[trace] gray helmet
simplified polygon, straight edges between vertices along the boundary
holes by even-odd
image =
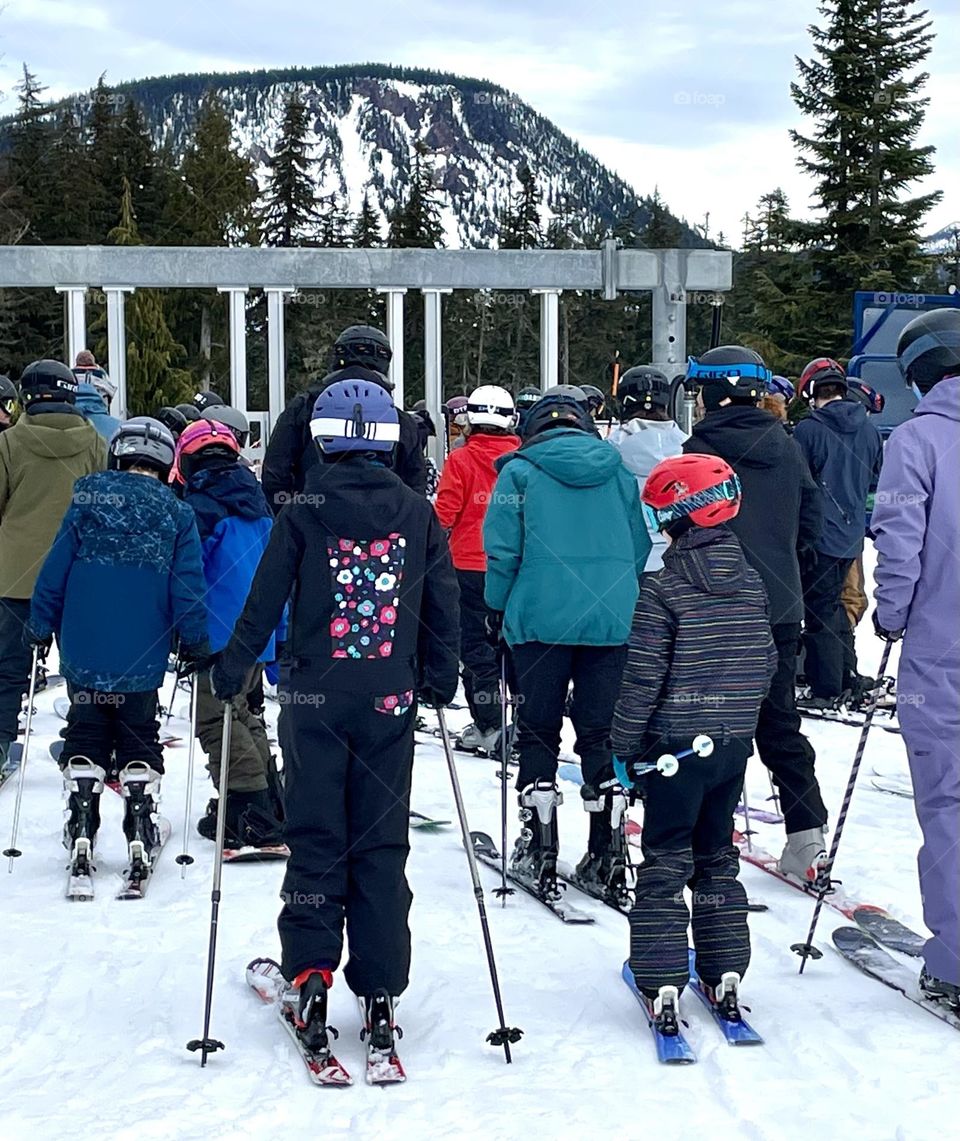
[[[545,391],[544,396],[571,400],[581,406],[584,411],[590,411],[590,404],[588,394],[580,386],[564,384],[559,384],[551,387]]]
[[[165,478],[173,465],[176,445],[173,435],[165,425],[153,417],[139,416],[123,422],[110,443],[108,453],[108,464],[111,469],[125,470],[133,466],[149,467]]]
[[[202,411],[200,417],[203,420],[216,422],[225,425],[232,432],[241,448],[245,447],[249,436],[249,422],[245,414],[229,405],[221,405],[207,408]]]
[[[901,370],[908,385],[913,385],[925,396],[936,383],[948,376],[960,375],[960,309],[946,307],[928,311],[916,317],[905,326],[898,339],[897,353]]]

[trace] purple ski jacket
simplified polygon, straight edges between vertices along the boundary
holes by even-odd
[[[960,376],[942,379],[917,405],[912,419],[895,428],[886,446],[871,524],[879,557],[875,593],[879,621],[886,630],[906,628],[903,657],[933,660],[944,666],[960,663],[960,430]]]

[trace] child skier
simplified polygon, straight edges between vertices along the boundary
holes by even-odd
[[[164,485],[174,458],[174,438],[160,422],[142,416],[123,423],[109,446],[109,470],[76,481],[72,502],[39,575],[33,595],[26,640],[45,649],[56,634],[60,652],[60,668],[71,688],[72,701],[61,758],[68,812],[63,836],[75,876],[87,876],[99,823],[99,799],[107,772],[118,768],[120,789],[125,799],[124,829],[132,867],[147,875],[160,843],[157,808],[164,765],[157,716],[157,690],[162,682],[174,633],[180,638],[181,653],[189,669],[199,668],[208,657],[199,542],[192,515]],[[92,599],[110,598],[109,622]]]
[[[617,390],[620,423],[607,438],[620,453],[625,465],[636,476],[641,490],[655,465],[667,457],[680,454],[688,436],[669,415],[671,384],[663,373],[651,367],[637,366],[626,371],[620,379]],[[646,572],[660,571],[667,541],[653,524],[647,523],[652,546],[645,568]]]
[[[432,706],[449,703],[457,688],[457,585],[443,532],[431,506],[386,466],[399,435],[397,412],[383,387],[362,379],[335,382],[317,396],[311,429],[322,460],[309,468],[304,493],[279,515],[235,631],[211,674],[217,697],[231,700],[243,691],[248,671],[268,643],[291,597],[290,629],[281,685],[285,698],[285,837],[290,849],[279,922],[283,974],[290,984],[281,1007],[308,1053],[327,1056],[326,994],[342,956],[344,920],[350,945],[345,982],[360,999],[372,1048],[389,1051],[393,1043],[393,1005],[409,981],[410,939],[407,919],[411,896],[404,872],[408,849],[408,813],[417,697]]]
[[[224,648],[247,598],[252,580],[270,535],[273,516],[253,472],[238,463],[241,448],[231,427],[202,415],[201,420],[187,427],[177,442],[172,480],[183,485],[182,500],[195,514],[203,554],[208,634],[213,653]],[[215,839],[218,811],[226,811],[226,831],[228,846],[270,847],[281,844],[279,790],[264,724],[251,710],[247,698],[260,681],[260,667],[252,669],[233,705],[227,800],[225,807],[212,798],[197,831],[207,839]],[[208,756],[208,769],[215,785],[219,787],[223,718],[221,702],[212,695],[208,673],[197,676],[197,735]],[[271,638],[257,660],[262,663],[275,660],[275,641]]]
[[[440,524],[449,532],[451,556],[460,586],[460,651],[465,695],[473,720],[460,735],[460,742],[467,750],[482,750],[494,756],[498,753],[501,728],[500,683],[497,654],[486,633],[488,609],[484,600],[486,557],[483,547],[482,527],[497,476],[495,460],[520,446],[520,440],[513,432],[517,419],[511,394],[498,386],[480,386],[470,394],[466,410],[470,431],[464,447],[451,453],[441,475],[435,507]]]
[[[661,573],[644,577],[630,635],[628,655],[612,725],[612,750],[630,773],[637,761],[688,748],[696,735],[706,733],[715,741],[712,756],[684,758],[676,775],[669,778],[654,774],[647,778],[643,836],[644,862],[637,871],[634,906],[630,914],[630,966],[637,984],[666,1030],[677,1015],[677,997],[689,979],[687,929],[691,918],[682,892],[688,884],[693,890],[692,923],[698,973],[706,988],[715,989],[729,971],[743,977],[750,955],[745,891],[737,879],[738,852],[731,842],[733,812],[739,799],[762,698],[774,673],[777,657],[767,615],[767,597],[759,574],[747,564],[735,535],[723,524],[738,514],[740,485],[731,467],[717,456],[683,455],[658,463],[645,484],[643,501],[671,542]]]
[[[503,636],[509,648],[516,677],[519,768],[517,782],[522,830],[511,860],[512,875],[548,902],[558,899],[556,864],[559,845],[556,808],[562,801],[555,784],[562,724],[570,685],[575,686],[571,712],[584,779],[581,795],[590,817],[590,842],[578,871],[601,891],[623,877],[623,859],[612,860],[611,849],[621,850],[611,826],[613,803],[594,783],[610,763],[609,728],[624,661],[630,621],[650,543],[641,515],[637,485],[613,447],[597,437],[592,418],[576,397],[546,394],[527,416],[525,445],[497,460],[499,474],[483,528],[488,564],[485,586],[485,603],[502,617]]]

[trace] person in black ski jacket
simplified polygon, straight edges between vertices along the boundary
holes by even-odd
[[[736,473],[720,458],[704,455],[683,455],[662,460],[649,475],[641,497],[671,541],[660,572],[644,576],[633,620],[625,666],[611,730],[615,773],[622,783],[632,784],[640,764],[690,747],[693,739],[704,733],[714,741],[711,755],[684,757],[675,776],[647,775],[642,847],[644,860],[636,875],[634,905],[630,913],[630,967],[638,987],[649,1000],[666,999],[662,987],[683,989],[689,977],[687,930],[690,918],[683,888],[692,888],[692,926],[698,974],[706,987],[715,988],[729,971],[742,977],[751,958],[745,890],[738,880],[738,852],[731,842],[733,815],[740,796],[761,702],[778,660],[768,621],[766,593],[758,573],[747,564],[737,538],[725,524],[735,517],[741,499]]]
[[[717,375],[701,379],[700,397],[706,412],[683,447],[685,454],[706,453],[722,457],[736,471],[744,494],[740,511],[728,524],[741,543],[745,557],[762,578],[768,595],[772,632],[778,655],[777,671],[761,707],[755,736],[759,756],[770,772],[779,791],[787,838],[780,869],[803,877],[823,850],[827,814],[815,772],[815,750],[801,730],[801,719],[796,707],[795,676],[803,610],[800,564],[812,559],[823,521],[819,496],[798,446],[775,416],[759,407],[754,384],[738,375],[736,386],[720,374],[725,366],[731,374],[744,364],[732,360],[718,366]],[[728,349],[706,352],[698,363],[702,366],[714,354]],[[750,349],[741,352],[743,362],[753,363]]]
[[[328,386],[316,401],[312,429],[323,459],[307,472],[304,494],[279,514],[234,633],[212,672],[213,691],[224,701],[240,693],[250,667],[268,642],[290,598],[289,632],[281,665],[281,697],[285,715],[284,746],[285,837],[290,849],[279,922],[287,1012],[308,1049],[319,1049],[325,1040],[325,995],[342,956],[344,920],[351,950],[344,979],[363,1002],[369,1023],[386,1009],[392,1026],[392,1003],[407,986],[410,960],[408,914],[411,898],[404,871],[408,850],[408,814],[417,700],[439,707],[453,700],[458,682],[458,586],[443,531],[428,501],[405,486],[383,463],[399,436],[397,411],[383,387],[362,377]]]
[[[850,394],[842,366],[827,358],[817,358],[804,369],[799,386],[802,397],[812,402],[815,409],[795,426],[794,437],[804,455],[821,497],[824,521],[816,547],[816,564],[805,568],[804,583],[805,610],[805,676],[810,689],[809,705],[814,708],[834,707],[856,675],[855,661],[850,662],[848,621],[841,605],[843,586],[852,561],[862,553],[865,535],[865,510],[869,491],[879,477],[883,451],[882,440],[863,403]]]
[[[275,515],[297,494],[303,492],[308,471],[320,461],[310,434],[310,424],[315,403],[320,393],[330,385],[349,378],[361,378],[379,385],[390,393],[393,387],[386,374],[392,354],[388,340],[379,330],[366,326],[350,326],[339,335],[331,353],[331,372],[291,399],[272,430],[263,461],[261,477],[264,493]],[[416,416],[398,409],[399,438],[390,460],[390,466],[407,486],[422,495],[426,495],[427,467],[421,443],[421,428]]]

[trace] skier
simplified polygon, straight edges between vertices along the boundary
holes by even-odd
[[[500,682],[497,655],[486,633],[489,611],[484,600],[485,575],[487,562],[483,546],[483,523],[497,476],[495,460],[519,447],[520,440],[514,433],[516,414],[512,397],[502,387],[483,385],[469,395],[466,413],[471,430],[464,447],[451,454],[441,474],[435,508],[440,523],[449,534],[451,555],[460,587],[460,651],[465,695],[473,720],[460,735],[460,743],[468,750],[482,750],[492,755],[499,753],[501,725]]]
[[[19,392],[11,380],[6,375],[0,375],[0,433],[12,426],[19,410]]]
[[[201,544],[206,590],[207,633],[214,654],[225,646],[246,600],[261,556],[269,539],[273,517],[254,474],[238,463],[240,452],[236,437],[228,426],[205,418],[187,428],[178,439],[172,481],[183,484],[182,500],[195,514]],[[207,839],[215,839],[218,813],[225,810],[228,847],[273,847],[281,842],[279,823],[279,789],[264,723],[250,710],[249,696],[260,680],[260,667],[252,669],[232,703],[230,763],[226,806],[211,798],[197,831]],[[194,679],[197,687],[197,735],[208,757],[208,769],[215,786],[219,788],[223,722],[222,703],[211,693],[209,673],[201,673]],[[258,659],[260,663],[276,659],[275,640],[271,639]]]
[[[346,328],[338,336],[331,351],[330,372],[320,380],[314,381],[301,393],[291,399],[271,433],[262,465],[262,482],[264,493],[275,515],[297,494],[304,490],[307,471],[318,463],[317,452],[310,435],[311,416],[317,397],[323,389],[350,376],[378,384],[389,394],[394,386],[386,374],[393,354],[388,340],[380,330],[369,326],[357,325]],[[392,455],[393,468],[407,486],[425,496],[426,488],[426,468],[415,417],[405,412],[399,412],[400,440]],[[356,373],[358,367],[367,369],[363,374]]]
[[[193,403],[182,403],[175,406],[175,410],[179,412],[185,419],[188,423],[196,421],[200,419],[200,413],[197,408]]]
[[[425,400],[419,400],[413,406],[411,413],[416,419],[416,425],[418,429],[420,447],[423,454],[426,468],[425,495],[430,502],[435,502],[439,481],[439,473],[436,463],[428,453],[429,440],[437,435],[435,424],[427,408]]]
[[[610,721],[625,657],[629,623],[651,542],[641,516],[637,486],[614,447],[597,437],[590,415],[570,396],[548,394],[529,412],[525,445],[496,461],[499,472],[484,525],[484,546],[487,556],[485,602],[497,615],[516,673],[519,770],[517,781],[522,829],[511,859],[512,872],[548,899],[557,899],[556,868],[559,841],[556,809],[562,800],[555,784],[562,723],[570,684],[575,685],[571,713],[584,780],[580,795],[591,818],[588,851],[577,867],[582,876],[605,882],[623,869],[610,867],[612,803],[598,787],[598,776],[608,768]]]
[[[824,523],[815,547],[817,556],[804,567],[805,630],[804,635],[805,656],[804,671],[810,694],[800,699],[801,707],[819,710],[836,708],[850,687],[852,665],[849,661],[848,623],[839,601],[851,561],[862,553],[865,532],[864,514],[868,493],[880,470],[883,444],[862,403],[850,397],[844,370],[834,359],[816,358],[804,368],[798,387],[803,398],[814,405],[814,410],[797,424],[793,432],[820,492]]]
[[[466,413],[467,397],[461,394],[451,397],[444,403],[443,410],[447,428],[447,454],[464,446],[469,432],[469,427]]]
[[[224,404],[219,406],[215,406],[202,410],[200,419],[210,422],[215,422],[225,425],[234,436],[241,450],[247,446],[250,431],[248,418],[240,411],[228,405]]]
[[[113,439],[122,421],[110,414],[108,408],[110,397],[105,395],[103,386],[92,380],[79,379],[84,376],[84,370],[76,369],[75,374],[79,376],[76,400],[76,407],[108,443]],[[92,370],[85,370],[88,375]]]
[[[202,390],[195,393],[192,403],[201,418],[204,412],[210,409],[222,407],[227,404],[216,392],[209,390]]]
[[[587,398],[588,406],[588,411],[595,422],[603,418],[606,408],[606,398],[601,390],[595,386],[590,384],[580,386]]]
[[[81,862],[90,862],[99,824],[99,799],[107,774],[115,774],[125,801],[124,828],[132,864],[139,858],[147,870],[161,842],[157,822],[160,780],[165,770],[157,717],[157,690],[163,680],[173,632],[181,639],[181,654],[191,671],[208,660],[199,541],[191,513],[164,486],[175,456],[173,436],[156,420],[142,416],[125,422],[110,443],[108,471],[87,475],[76,482],[72,501],[38,576],[24,639],[45,653],[56,634],[62,673],[71,687],[71,704],[60,762],[68,811],[62,837],[76,875]],[[105,622],[95,599],[110,598],[110,621]]]
[[[344,979],[361,1000],[367,1024],[393,1025],[393,1005],[408,983],[410,939],[407,919],[411,896],[403,871],[408,851],[408,810],[417,698],[435,707],[449,703],[457,688],[457,584],[443,532],[431,506],[385,465],[399,437],[398,415],[385,389],[360,371],[359,379],[334,382],[317,396],[311,428],[321,459],[306,472],[305,496],[280,513],[234,633],[211,674],[216,695],[229,700],[241,693],[248,670],[267,644],[291,596],[289,658],[283,670],[289,722],[285,737],[286,839],[290,849],[279,922],[283,974],[290,984],[284,1000],[306,1048],[319,1053],[327,1049],[326,994],[342,955],[344,918],[351,950]]]
[[[651,367],[637,366],[624,372],[618,384],[619,424],[609,435],[608,440],[620,453],[626,467],[636,476],[641,491],[655,464],[670,456],[679,454],[688,435],[670,418],[671,385],[663,373]],[[662,556],[667,544],[659,530],[649,521],[647,525],[652,545],[645,569],[648,573],[660,570],[663,565]]]
[[[543,393],[538,386],[528,385],[520,388],[517,394],[515,403],[518,416],[517,433],[522,439],[525,431],[525,421],[530,409],[541,399]]]
[[[760,708],[755,737],[758,752],[778,788],[787,837],[780,863],[781,872],[807,880],[814,880],[825,855],[826,811],[815,772],[816,751],[801,730],[801,720],[796,707],[796,661],[803,611],[801,565],[812,555],[822,524],[820,500],[799,447],[774,416],[758,407],[767,386],[767,370],[761,356],[742,346],[719,346],[690,361],[687,376],[699,389],[698,402],[705,410],[684,447],[684,453],[718,455],[735,470],[743,490],[743,501],[728,525],[740,542],[746,560],[762,577],[769,601],[769,616],[778,657],[777,671]]]
[[[15,424],[0,435],[0,766],[6,763],[10,745],[16,738],[22,694],[27,690],[31,657],[22,637],[36,577],[70,502],[75,480],[106,467],[106,442],[75,408],[78,383],[72,371],[60,361],[42,360],[28,365],[19,379],[23,412]]]
[[[898,713],[912,775],[916,811],[924,839],[918,862],[925,923],[933,936],[926,942],[920,986],[925,995],[960,1014],[960,765],[956,748],[960,737],[960,654],[956,633],[956,617],[960,612],[960,576],[956,562],[960,544],[960,457],[957,450],[960,415],[960,310],[944,308],[927,312],[913,319],[900,334],[897,351],[906,382],[920,398],[912,418],[895,429],[888,441],[871,521],[879,557],[876,576],[874,625],[880,638],[893,641],[903,638],[897,683]]]
[[[739,858],[731,839],[733,813],[739,799],[761,701],[775,669],[777,657],[767,615],[766,593],[759,575],[744,559],[738,540],[726,524],[736,516],[742,499],[737,475],[722,458],[704,455],[683,455],[664,460],[654,468],[643,490],[643,500],[670,541],[661,573],[644,577],[633,621],[627,659],[612,725],[612,749],[630,775],[637,762],[689,747],[695,735],[706,733],[715,741],[711,756],[685,758],[672,778],[653,773],[646,778],[642,863],[636,874],[635,903],[630,915],[630,969],[655,1014],[665,997],[663,988],[683,989],[689,979],[687,930],[691,918],[683,894],[687,884],[692,888],[692,926],[698,974],[710,993],[728,971],[743,977],[750,958],[746,892],[737,878]]]
[[[788,421],[788,407],[795,396],[795,388],[788,378],[777,375],[772,375],[760,402],[761,407],[775,416],[786,425]]]

